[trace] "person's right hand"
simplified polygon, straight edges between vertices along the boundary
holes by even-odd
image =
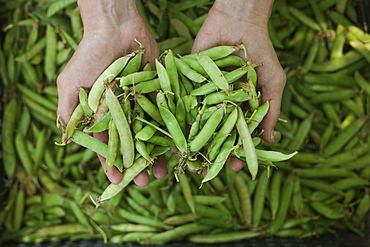
[[[139,48],[139,46],[135,39],[145,46],[145,52],[143,56],[143,64],[150,62],[153,66],[155,60],[159,55],[159,49],[156,41],[146,26],[135,5],[135,0],[117,0],[113,1],[91,0],[79,0],[78,3],[84,27],[84,35],[75,52],[70,60],[57,78],[58,96],[58,107],[57,111],[61,124],[66,125],[78,103],[78,96],[79,88],[82,87],[88,91],[99,75],[116,59]],[[106,174],[109,180],[113,183],[118,184],[122,179],[122,173],[115,167],[111,167]],[[159,158],[157,163],[153,169],[154,175],[159,178],[164,176],[167,172],[165,168],[164,160]],[[149,179],[148,172],[144,171],[134,179],[136,185],[143,186],[148,185]],[[94,134],[94,137],[107,144],[108,137],[106,132]],[[105,159],[98,155],[103,168],[105,167]]]

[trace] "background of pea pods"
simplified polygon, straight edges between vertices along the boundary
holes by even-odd
[[[159,207],[171,208],[170,192],[174,191],[179,212],[171,216],[187,213],[187,208],[180,208],[181,194],[174,180],[163,180],[162,184],[154,183],[143,189],[132,186],[115,198],[95,210],[88,196],[97,197],[108,184],[94,153],[74,145],[61,148],[53,145],[54,141],[60,141],[60,132],[55,126],[55,113],[57,101],[55,82],[56,77],[75,50],[83,31],[75,0],[43,1],[1,1],[1,33],[0,66],[2,85],[2,100],[4,113],[2,119],[2,157],[4,165],[0,225],[2,241],[28,242],[95,239],[114,242],[120,242],[136,233],[133,229],[128,230],[123,227],[147,224],[146,219],[151,218],[170,221],[166,215],[160,215]],[[276,128],[281,134],[281,138],[276,144],[264,146],[273,150],[287,151],[297,150],[301,153],[290,161],[277,163],[279,170],[294,183],[285,217],[281,219],[284,224],[295,218],[306,219],[305,223],[289,228],[275,227],[279,229],[274,236],[303,236],[305,240],[311,237],[332,234],[340,236],[343,230],[364,237],[369,200],[370,157],[369,121],[361,121],[362,117],[369,115],[370,76],[369,71],[370,55],[370,37],[358,26],[355,2],[326,0],[322,1],[298,1],[276,0],[270,22],[270,35],[281,62],[287,73],[288,79],[283,99],[282,116],[288,122],[279,122]],[[213,1],[137,1],[141,12],[162,50],[172,49],[174,53],[185,54],[189,53],[195,36]],[[273,185],[274,172],[265,191],[259,192],[264,195],[261,228],[267,229],[271,220],[271,200],[279,194]],[[340,219],[330,219],[326,212],[315,211],[310,203],[313,196],[324,196],[328,192],[328,198],[320,201],[338,213],[344,212],[345,217]],[[350,178],[343,169],[355,173],[354,185],[338,196],[332,185]],[[260,177],[255,184],[244,177],[254,204]],[[225,182],[223,175],[211,182],[210,188],[222,190]],[[138,223],[125,217],[123,209],[146,218]],[[180,236],[177,232],[164,241],[190,241],[186,235]],[[327,173],[318,170],[320,165],[332,168]],[[193,187],[193,195],[205,193]],[[222,225],[223,232],[236,231]],[[146,201],[140,201],[139,193],[145,195]],[[151,231],[166,232],[161,227]],[[265,232],[261,230],[261,235],[266,238]],[[282,190],[285,179],[280,184]]]

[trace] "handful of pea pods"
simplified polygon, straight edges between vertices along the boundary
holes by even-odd
[[[146,50],[138,41],[139,49],[116,60],[99,76],[88,94],[84,89],[80,89],[79,102],[67,126],[63,126],[63,139],[59,146],[71,141],[92,150],[106,158],[106,171],[115,165],[124,175],[121,183],[117,185],[111,184],[98,199],[96,203],[104,202],[114,196],[124,188],[143,170],[151,167],[159,155],[175,152],[178,157],[178,162],[173,169],[177,179],[188,169],[201,173],[206,169],[206,174],[201,181],[201,185],[217,176],[232,155],[245,161],[252,179],[256,179],[260,164],[268,168],[274,167],[273,161],[287,160],[297,153],[285,154],[275,151],[259,150],[255,148],[262,142],[258,128],[269,108],[269,102],[259,103],[260,92],[257,92],[257,74],[254,67],[262,65],[246,61],[241,57],[232,54],[237,51],[245,48],[243,44],[232,46],[225,45],[215,47],[193,54],[177,56],[170,49],[163,52],[155,61],[155,70],[148,64],[141,70],[142,55]],[[90,133],[107,131],[109,138],[107,145],[94,139]],[[233,68],[227,72],[226,67]]]

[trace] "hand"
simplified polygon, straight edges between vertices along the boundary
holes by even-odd
[[[145,47],[145,52],[143,56],[143,64],[150,62],[154,64],[155,58],[159,57],[159,49],[156,41],[149,31],[136,8],[135,1],[118,0],[114,1],[88,0],[80,0],[78,2],[84,27],[84,35],[77,49],[64,69],[57,78],[58,94],[59,99],[57,113],[60,117],[60,121],[63,125],[67,124],[74,110],[78,103],[78,91],[80,87],[89,90],[98,76],[116,59],[139,48],[138,44],[134,39],[139,40]],[[118,184],[122,179],[122,173],[115,167],[113,167],[106,172],[107,177],[113,183]],[[144,171],[133,181],[140,186],[146,186],[149,181],[148,171]],[[163,168],[165,164],[163,159],[158,159],[154,173],[158,177],[162,177],[167,173]],[[107,143],[108,137],[106,132],[94,134],[95,138]],[[103,168],[105,167],[105,160],[102,156],[98,155]]]
[[[264,130],[262,137],[266,142],[271,143],[274,141],[273,130],[280,114],[281,99],[286,81],[286,75],[280,64],[268,33],[268,21],[270,14],[273,1],[269,0],[258,1],[254,0],[232,1],[222,0],[216,0],[209,12],[205,21],[196,37],[192,51],[194,53],[218,45],[231,45],[243,43],[247,49],[248,55],[247,60],[252,59],[256,63],[264,63],[256,68],[258,76],[257,87],[261,91],[262,103],[270,99],[270,109],[264,119],[260,124],[260,128]],[[233,158],[230,163],[230,167],[234,170],[239,170],[246,162]],[[244,58],[243,51],[239,51],[239,55]]]

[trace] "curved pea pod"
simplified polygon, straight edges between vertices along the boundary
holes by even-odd
[[[4,167],[5,172],[8,177],[12,177],[14,173],[16,166],[16,151],[14,141],[15,132],[14,131],[14,127],[16,123],[17,117],[18,102],[17,98],[14,98],[8,102],[5,106],[2,122],[2,126],[1,134],[3,141],[1,142],[2,146],[2,155]]]
[[[140,140],[135,140],[135,148],[137,152],[151,164],[154,162],[154,159],[150,156],[148,148],[145,142],[144,142]]]
[[[316,201],[314,201],[310,203],[310,206],[317,212],[323,216],[329,219],[336,220],[341,219],[345,217],[345,214],[337,209],[333,208],[328,205],[327,205],[322,202]]]
[[[211,81],[207,83],[206,83],[201,86],[190,91],[190,94],[193,95],[197,96],[206,95],[216,91],[219,89],[215,83]],[[247,73],[247,69],[245,67],[241,67],[231,71],[224,74],[225,78],[228,82],[229,84],[234,82],[239,79]]]
[[[121,72],[120,75],[121,76],[125,76],[129,74],[135,73],[139,71],[141,66],[143,53],[146,52],[143,50],[145,50],[143,46],[140,46],[140,47],[135,56],[131,59],[130,60]]]
[[[147,97],[141,94],[136,97],[136,101],[147,114],[154,120],[160,124],[163,125],[164,123],[163,121],[160,113],[159,110],[155,104],[150,101]]]
[[[236,127],[241,139],[243,145],[243,149],[245,153],[246,157],[246,160],[248,168],[253,180],[255,179],[258,172],[258,160],[255,147],[250,133],[246,122],[244,116],[242,109],[238,106],[238,118],[236,123]]]
[[[238,89],[240,90],[235,90],[229,93],[225,92],[215,92],[207,95],[204,100],[203,103],[208,105],[212,105],[221,103],[227,101],[229,101],[235,103],[244,102],[250,99],[250,95],[247,91],[243,89]]]
[[[129,54],[124,56],[117,59],[104,70],[96,80],[93,85],[89,93],[88,102],[89,105],[93,112],[96,112],[102,95],[105,89],[104,86],[104,80],[107,76],[112,74],[117,75],[121,72],[126,65],[130,59],[134,54]]]
[[[271,234],[273,234],[280,230],[287,216],[288,210],[291,203],[291,199],[293,194],[294,182],[294,178],[291,174],[285,181],[282,187],[280,199],[279,206],[276,217],[271,223],[269,226],[267,231]]]
[[[123,175],[122,180],[119,184],[110,184],[97,199],[96,204],[96,206],[98,206],[102,203],[110,199],[116,195],[121,191],[128,185],[131,183],[134,178],[150,164],[148,161],[141,157],[134,161],[134,163],[128,168],[123,171]]]
[[[189,223],[184,225],[178,226],[174,228],[154,235],[148,239],[147,240],[150,244],[157,245],[164,244],[175,240],[176,239],[180,239],[185,237],[194,233],[206,231],[212,228],[213,227],[203,225],[196,223]]]
[[[107,112],[101,119],[96,122],[91,126],[86,128],[88,132],[91,132],[96,133],[104,131],[108,129],[109,123],[111,119],[111,112]]]
[[[363,58],[362,54],[361,54],[354,50],[351,50],[344,54],[342,57],[330,60],[325,62],[317,63],[312,64],[311,69],[311,71],[316,72],[331,72],[338,71],[347,67],[357,62]]]
[[[132,73],[126,75],[121,77],[119,83],[120,87],[128,86],[137,84],[141,82],[150,80],[154,78],[157,74],[157,72],[156,71],[152,71],[148,70],[150,71],[140,71]]]
[[[79,93],[79,101],[82,108],[84,112],[84,115],[88,117],[91,117],[93,113],[90,107],[89,107],[87,99],[88,99],[88,95],[85,89],[81,87],[80,86]]]
[[[207,121],[203,127],[189,144],[189,150],[192,152],[196,152],[203,148],[204,146],[211,137],[221,122],[224,115],[225,110],[223,106],[215,111]]]
[[[236,107],[230,114],[220,129],[217,133],[213,138],[207,149],[208,158],[212,161],[216,156],[219,151],[219,150],[223,143],[228,137],[231,132],[234,128],[238,117],[238,111]]]
[[[177,120],[173,114],[166,108],[161,106],[158,107],[161,116],[168,130],[171,135],[174,142],[177,148],[183,153],[187,153],[187,142],[183,132]]]
[[[255,113],[252,114],[251,118],[248,119],[248,124],[249,132],[252,133],[259,125],[266,115],[269,109],[269,101],[267,101],[261,105],[257,108]]]
[[[265,150],[255,149],[256,153],[259,160],[265,161],[269,161],[276,162],[287,160],[291,158],[297,154],[298,152],[296,151],[290,154],[285,154],[277,151]]]
[[[270,181],[270,177],[268,173],[268,169],[264,169],[261,174],[257,180],[257,184],[256,189],[254,194],[254,198],[252,208],[253,206],[253,211],[252,222],[254,227],[258,227],[261,222],[262,218],[263,211],[265,203],[266,195],[268,192],[268,188]]]
[[[161,146],[168,147],[170,147],[175,148],[176,146],[173,140],[168,138],[156,135],[155,135],[146,141],[146,142]]]
[[[228,56],[215,60],[215,64],[220,68],[226,67],[237,66],[245,66],[246,64],[245,60],[241,57],[236,55],[228,55]]]
[[[355,178],[356,174],[352,171],[344,168],[296,168],[292,170],[300,176],[300,177],[315,178],[328,178],[333,177],[331,178],[344,177],[349,177],[354,176]]]
[[[172,90],[175,95],[176,96],[180,97],[180,82],[179,77],[176,66],[174,54],[173,54],[172,50],[168,50],[168,51],[165,57],[165,66],[168,76],[170,82],[170,86]]]
[[[158,78],[157,78],[150,80],[141,82],[131,88],[131,90],[142,94],[146,94],[152,92],[154,92],[161,89],[161,87],[160,82]]]
[[[280,198],[281,194],[281,190],[280,190],[283,179],[283,172],[279,170],[273,172],[272,176],[269,190],[269,194],[270,208],[272,216],[272,220],[274,220],[276,218],[277,212],[279,208]]]
[[[203,83],[202,82],[207,80],[207,78],[195,71],[196,70],[191,69],[191,67],[185,63],[185,62],[178,58],[175,58],[175,61],[177,69],[186,77],[192,81],[199,83]]]
[[[172,92],[170,79],[168,75],[167,71],[163,64],[160,63],[157,58],[156,62],[155,60],[156,68],[158,74],[159,82],[161,85],[161,89],[166,93]]]
[[[356,135],[365,124],[367,121],[367,119],[362,117],[357,119],[356,119],[352,124],[348,126],[339,133],[335,138],[330,141],[328,145],[324,148],[323,153],[325,156],[329,156],[334,154],[337,152]]]
[[[199,54],[199,55],[197,59],[199,63],[204,69],[207,73],[212,81],[219,89],[223,90],[227,90],[229,85],[228,86],[228,82],[225,77],[221,71],[212,59],[208,56]]]
[[[359,71],[356,71],[354,75],[354,78],[358,86],[369,96],[370,96],[370,83],[363,77]]]
[[[108,171],[115,163],[116,162],[119,151],[119,147],[120,143],[119,136],[115,122],[114,123],[113,119],[109,122],[108,135],[109,139],[108,140],[108,153],[106,158],[106,162],[105,171]],[[117,167],[121,172],[123,167],[123,163],[120,164],[116,164]]]
[[[71,117],[65,129],[65,140],[62,140],[62,142],[67,142],[72,136],[75,130],[78,126],[82,119],[84,114],[83,108],[82,107],[79,103],[73,112]]]
[[[239,49],[244,49],[245,51],[245,48],[243,44],[239,44],[241,45],[224,45],[212,47],[205,50],[203,50],[197,53],[189,54],[183,57],[188,57],[190,58],[197,59],[197,56],[201,55],[208,56],[213,60],[217,60],[228,56],[235,52],[241,50]]]
[[[146,141],[152,137],[156,132],[157,130],[150,125],[147,125],[144,127],[136,133],[135,138],[136,139],[144,141]],[[157,125],[157,123],[155,121],[151,120],[150,122],[155,125]]]
[[[296,132],[296,134],[294,138],[290,143],[287,148],[287,150],[292,152],[300,149],[305,141],[312,126],[313,115],[311,114],[302,121],[299,126]]]
[[[221,149],[220,149],[214,162],[213,162],[208,170],[206,175],[201,182],[202,184],[216,177],[224,166],[231,152],[236,139],[236,132],[234,131],[226,140],[223,144]]]
[[[117,128],[119,136],[120,142],[120,148],[123,161],[124,167],[129,167],[133,164],[135,153],[134,142],[132,136],[131,130],[125,114],[117,98],[114,94],[112,90],[108,87],[106,91],[106,98],[108,107],[112,115],[112,118]]]

